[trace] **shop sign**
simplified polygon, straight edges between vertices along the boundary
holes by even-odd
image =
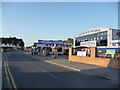
[[[38,43],[41,44],[63,44],[63,41],[51,40],[38,40]]]
[[[106,52],[106,54],[115,54],[115,49],[107,49]]]
[[[102,30],[100,29],[94,29],[96,30],[91,30],[84,32],[83,32],[78,35],[81,35],[93,32],[98,32]]]
[[[96,41],[88,41],[86,42],[81,42],[80,45],[81,46],[94,47],[96,46]]]
[[[77,56],[86,56],[86,51],[77,51]]]

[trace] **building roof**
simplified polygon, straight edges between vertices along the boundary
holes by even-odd
[[[74,38],[82,36],[91,34],[101,32],[106,31],[112,28],[94,28],[92,29],[86,30],[80,33],[74,37]]]

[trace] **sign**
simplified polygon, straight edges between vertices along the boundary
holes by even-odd
[[[106,52],[106,54],[115,54],[115,49],[107,49]]]
[[[96,41],[87,41],[85,42],[81,42],[80,45],[81,46],[94,47],[96,46]]]
[[[77,56],[86,56],[86,51],[77,51]]]
[[[41,44],[63,44],[63,41],[51,40],[38,40],[38,43]]]
[[[99,29],[95,29],[97,30],[91,30],[78,34],[80,35],[87,34],[85,33],[97,32],[102,31]]]

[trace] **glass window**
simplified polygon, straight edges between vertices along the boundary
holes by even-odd
[[[107,32],[104,32],[104,35],[107,35]]]
[[[56,50],[58,51],[56,52],[62,52],[62,48],[60,48]]]
[[[101,33],[101,35],[104,35],[104,33]]]
[[[114,30],[113,28],[112,33],[112,40],[120,40],[120,30]]]
[[[100,36],[100,33],[98,33],[97,36]]]

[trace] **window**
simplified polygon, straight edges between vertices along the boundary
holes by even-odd
[[[98,33],[97,36],[100,36],[100,33]]]
[[[85,39],[85,41],[88,41],[88,39]]]
[[[107,39],[107,36],[105,36],[104,39]]]
[[[62,48],[60,48],[56,50],[58,51],[56,52],[62,52]]]
[[[100,37],[100,39],[103,39],[103,37]]]
[[[107,32],[104,32],[104,35],[107,35]]]
[[[101,35],[104,35],[104,33],[101,33]]]

